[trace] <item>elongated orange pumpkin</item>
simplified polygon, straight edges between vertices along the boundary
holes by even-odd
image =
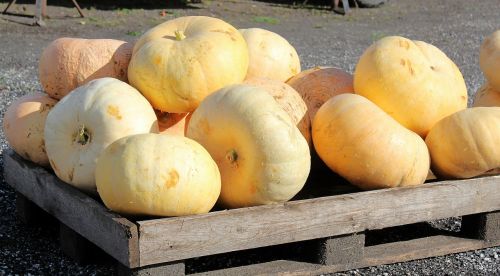
[[[479,89],[476,93],[475,93],[473,101],[473,107],[477,107],[484,106],[482,107],[493,106],[500,106],[500,90],[495,90],[489,83],[488,83],[483,84]]]
[[[351,183],[363,189],[372,189],[418,185],[424,183],[429,171],[429,154],[424,140],[415,133],[405,128],[367,99],[359,95],[347,93],[330,98],[318,111],[314,120],[312,129],[313,141],[316,151],[329,168],[345,178]]]
[[[112,77],[123,81],[127,81],[127,70],[132,52],[133,44],[124,41],[111,39],[93,39],[71,38],[65,38],[56,39],[45,48],[40,58],[39,65],[39,79],[44,90],[47,94],[56,99],[60,99],[79,86],[87,83],[92,80],[105,77]]]
[[[481,45],[479,59],[480,67],[484,74],[486,79],[490,84],[496,91],[500,91],[500,29],[490,35],[486,37]]]

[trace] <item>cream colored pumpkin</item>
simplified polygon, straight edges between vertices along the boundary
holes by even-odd
[[[311,133],[311,123],[307,111],[307,106],[300,94],[287,84],[283,82],[265,78],[251,78],[244,81],[244,84],[254,85],[265,89],[276,101],[280,106],[290,117],[292,121],[298,128],[310,146],[312,146]]]
[[[111,77],[127,81],[127,70],[132,52],[133,44],[124,41],[111,39],[93,39],[71,38],[64,37],[55,40],[48,45],[42,53],[39,63],[39,79],[44,90],[47,94],[56,99],[60,99],[76,88],[92,80],[105,77]]]
[[[403,127],[378,107],[367,99],[359,95],[347,93],[333,97],[324,104],[318,111],[314,120],[312,129],[313,141],[316,151],[327,166],[353,184],[363,189],[372,189],[419,185],[425,181],[429,171],[429,154],[423,139],[413,132]]]
[[[227,85],[238,83],[244,80],[247,72],[249,59],[247,46],[243,37],[234,27],[219,19],[202,16],[189,16],[169,20],[149,30],[136,42],[128,72],[129,81],[135,87],[151,102],[154,108],[165,112],[176,113],[184,113],[193,111],[206,96]]]
[[[138,91],[129,85],[119,80],[111,78],[100,78],[74,90],[59,102],[49,113],[47,117],[44,134],[47,154],[52,168],[58,177],[64,181],[80,189],[90,192],[95,192],[95,178],[94,174],[97,158],[107,146],[116,140],[128,135],[152,132],[158,132],[157,118],[152,107]]]
[[[363,54],[357,63],[354,75],[354,89],[356,93],[369,99],[407,128],[424,137],[435,123],[441,119],[455,112],[466,108],[468,97],[465,82],[457,66],[441,51],[433,45],[420,41],[413,41],[399,36],[390,36],[381,39],[369,47]]]
[[[479,88],[479,90],[475,93],[473,101],[473,107],[477,107],[484,106],[482,107],[493,106],[500,106],[500,90],[497,90],[493,89],[489,83],[485,83],[484,85]]]
[[[430,152],[433,172],[438,176],[448,178],[468,178],[480,175],[492,170],[500,168],[500,107],[473,107],[453,114],[439,121],[431,130],[425,140]]]
[[[210,211],[215,204],[219,196],[221,187],[221,179],[217,165],[206,150],[193,140],[180,136],[150,133],[127,136],[116,141],[106,148],[97,161],[96,176],[96,183],[98,192],[106,207],[121,214],[165,216],[179,216],[206,213]]]
[[[239,29],[239,31],[243,36],[248,46],[250,60],[246,79],[253,78],[267,78],[285,82],[291,77],[297,74],[301,71],[301,67],[299,57],[294,47],[284,38],[278,34],[261,28],[250,28],[248,29]]]
[[[325,102],[334,96],[344,93],[354,93],[353,83],[353,79],[352,75],[340,69],[332,67],[314,67],[297,74],[286,82],[301,95],[308,107],[308,112],[311,122],[312,122],[317,111]]]
[[[486,79],[490,84],[496,91],[500,91],[500,30],[498,30],[486,37],[481,45],[479,59],[480,63],[480,67],[484,74]]]
[[[289,200],[301,190],[308,176],[310,168],[310,154],[308,144],[288,115],[264,89],[249,85],[233,85],[219,90],[205,99],[192,115],[188,127],[186,136],[195,140],[205,147],[216,162],[221,173],[222,185],[221,195],[219,200],[225,207],[239,207],[282,202]]]
[[[13,149],[13,150],[24,158],[42,166],[49,167],[49,163],[45,149],[44,134],[45,121],[49,112],[58,101],[51,98],[46,94],[38,93],[37,94],[24,96],[17,99],[8,106],[3,118],[3,127],[6,140]]]

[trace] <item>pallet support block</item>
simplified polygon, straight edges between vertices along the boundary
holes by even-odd
[[[121,264],[117,264],[116,271],[118,276],[156,276],[185,275],[185,265],[183,261],[176,262],[166,263],[137,268],[132,269],[125,266]]]
[[[325,265],[334,265],[356,263],[362,260],[364,256],[365,237],[365,233],[354,233],[356,234],[351,234],[317,240],[317,257],[316,262]]]
[[[495,242],[500,241],[500,211],[493,212],[483,213],[465,216],[462,219],[462,228],[461,232],[466,235],[470,237],[483,240],[489,242]]]
[[[16,191],[16,211],[18,219],[24,224],[29,225],[39,225],[51,220],[52,216],[51,216],[44,211],[34,203],[22,194]]]
[[[109,256],[98,247],[83,237],[75,231],[63,223],[60,223],[59,232],[59,240],[61,248],[64,254],[68,256],[77,262],[81,264],[87,264],[96,262],[99,263],[104,263],[106,260],[111,259]]]

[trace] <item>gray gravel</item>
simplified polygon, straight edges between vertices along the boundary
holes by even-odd
[[[289,40],[296,48],[302,60],[303,69],[319,65],[336,66],[352,72],[359,56],[375,40],[387,35],[399,35],[432,43],[448,55],[459,67],[465,79],[471,97],[484,81],[478,65],[479,46],[483,37],[500,28],[500,0],[471,1],[467,0],[397,0],[390,1],[380,8],[357,10],[350,16],[334,15],[323,7],[308,7],[300,9],[286,5],[244,0],[223,1],[209,1],[195,6],[201,9],[188,9],[170,10],[166,19],[187,14],[201,14],[221,17],[240,28],[261,27],[277,32]],[[87,18],[53,19],[48,21],[48,28],[44,29],[30,27],[8,21],[13,17],[0,16],[0,39],[0,114],[2,118],[6,108],[15,98],[41,90],[37,76],[37,61],[42,48],[53,39],[62,36],[97,37],[108,37],[132,41],[142,32],[165,19],[158,16],[162,7],[145,10],[104,10],[84,8]],[[22,225],[15,217],[15,197],[13,191],[0,176],[0,275],[107,275],[113,272],[112,265],[79,265],[63,255],[58,246],[57,229],[53,226],[39,227]],[[404,263],[355,270],[335,275],[500,275],[500,247]],[[74,14],[74,9],[49,6],[49,14],[55,15]],[[433,224],[457,229],[460,220],[453,219]],[[263,23],[257,16],[267,16],[278,20],[275,24]],[[3,133],[0,129],[0,149],[2,153],[7,147]],[[3,0],[0,4],[0,11],[7,5]],[[3,160],[0,156],[0,166],[3,174]],[[24,5],[30,12],[34,5]]]

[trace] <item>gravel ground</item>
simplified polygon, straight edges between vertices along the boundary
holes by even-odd
[[[235,0],[208,1],[185,8],[168,8],[166,17],[159,16],[164,7],[157,4],[149,4],[140,8],[123,6],[115,7],[109,4],[96,7],[89,5],[90,1],[80,0],[87,18],[77,18],[75,9],[50,1],[48,12],[51,17],[47,22],[48,28],[36,28],[17,23],[27,21],[17,16],[0,16],[0,114],[2,118],[6,108],[15,98],[41,90],[37,76],[38,58],[42,49],[55,38],[65,36],[96,38],[113,38],[133,41],[148,28],[173,17],[187,15],[209,15],[224,19],[239,28],[260,27],[275,31],[289,40],[296,48],[301,58],[303,69],[320,65],[332,65],[352,72],[359,56],[375,40],[387,35],[399,35],[432,43],[443,51],[457,64],[465,78],[470,97],[484,81],[478,63],[479,47],[483,37],[500,28],[500,0],[439,0],[391,0],[381,8],[355,10],[351,16],[342,16],[331,13],[327,8],[319,5],[300,7],[275,2]],[[57,230],[52,226],[42,227],[26,226],[18,222],[15,216],[15,197],[13,191],[0,176],[0,275],[106,275],[114,273],[110,264],[82,266],[65,257],[60,250],[57,241]],[[500,247],[410,262],[349,271],[337,275],[500,275]],[[11,11],[28,13],[33,11],[33,4],[18,1]],[[454,228],[460,220],[452,219],[436,224]],[[0,149],[2,153],[8,146],[0,129]],[[8,1],[0,0],[0,10],[4,9]]]

